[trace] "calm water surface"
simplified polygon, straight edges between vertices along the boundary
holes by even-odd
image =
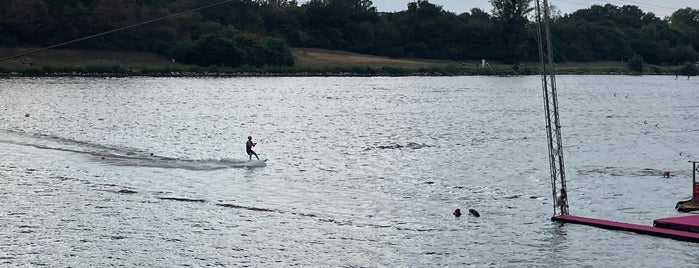
[[[551,222],[552,208],[539,76],[522,77],[278,78],[23,78],[0,80],[0,201],[0,266],[96,267],[117,266],[176,267],[184,266],[289,267],[699,267],[698,244],[589,227]],[[699,160],[699,81],[663,76],[558,76],[558,84],[571,214],[650,225],[654,219],[678,215],[673,204],[691,196],[691,160]],[[248,162],[243,147],[249,134],[259,143],[255,149],[267,162]],[[454,208],[477,209],[482,217],[452,216]],[[660,178],[662,171],[672,171],[671,179]]]

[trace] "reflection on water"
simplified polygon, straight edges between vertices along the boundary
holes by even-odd
[[[0,211],[0,266],[159,266],[318,266],[327,267],[403,266],[550,267],[575,266],[697,266],[697,260],[682,252],[693,244],[665,239],[549,222],[552,211],[539,78],[531,77],[271,78],[21,78],[0,80],[0,156],[0,197],[5,204]],[[674,203],[691,195],[689,156],[699,155],[697,105],[680,101],[698,99],[697,82],[664,77],[588,76],[563,76],[558,78],[571,214],[651,225],[652,219],[676,215]],[[259,142],[256,150],[266,161],[248,161],[243,145],[250,134]],[[451,215],[455,208],[479,210],[481,217]],[[661,178],[664,171],[672,171],[673,178]]]

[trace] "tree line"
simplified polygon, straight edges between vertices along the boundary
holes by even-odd
[[[460,14],[450,12],[426,0],[409,1],[404,11],[379,13],[370,0],[313,0],[300,4],[294,0],[234,0],[192,12],[186,12],[223,1],[216,0],[4,0],[0,2],[0,46],[48,46],[164,17],[172,16],[159,21],[70,44],[70,48],[147,51],[154,52],[187,63],[205,66],[216,65],[231,67],[248,66],[289,66],[294,64],[289,47],[313,47],[401,58],[406,57],[457,60],[492,60],[515,64],[524,61],[537,61],[536,26],[530,0],[490,0],[493,9],[489,12],[476,8]],[[665,19],[631,5],[620,6],[608,5],[594,5],[569,14],[551,13],[551,27],[555,58],[559,61],[627,61],[633,59],[657,65],[676,65],[699,60],[699,10],[688,8],[678,10]]]

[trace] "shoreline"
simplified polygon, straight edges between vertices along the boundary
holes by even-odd
[[[295,66],[267,66],[259,67],[245,66],[236,68],[220,66],[200,66],[183,64],[152,53],[121,51],[98,51],[63,49],[50,50],[0,63],[0,77],[138,77],[142,76],[161,77],[358,77],[389,76],[393,77],[414,76],[509,76],[538,75],[540,66],[537,62],[523,62],[516,65],[499,62],[476,61],[436,60],[404,58],[390,58],[339,51],[310,48],[292,48]],[[631,72],[625,62],[560,62],[555,70],[558,75],[676,75],[678,66],[667,66],[645,65],[643,73]],[[21,53],[32,49],[30,46],[25,48],[0,48],[0,56],[7,56]]]
[[[438,76],[516,76],[539,75],[539,69],[529,67],[517,69],[504,67],[484,68],[470,68],[436,67],[414,69],[410,68],[354,66],[353,67],[311,68],[298,67],[286,68],[271,68],[267,70],[247,70],[231,69],[219,72],[218,67],[199,67],[196,71],[171,69],[159,70],[159,68],[137,70],[120,68],[115,71],[109,70],[87,71],[83,69],[55,71],[54,67],[46,67],[39,69],[9,70],[0,68],[0,78],[15,77],[381,77]],[[648,68],[652,70],[641,73],[634,72],[616,67],[564,67],[566,68],[555,69],[556,75],[628,75],[632,76],[653,75],[678,75],[676,70],[668,68]]]
[[[472,76],[494,76],[507,77],[539,75],[539,73],[522,74],[500,73],[479,74],[467,73],[452,74],[417,72],[397,74],[391,73],[375,73],[371,74],[361,73],[335,72],[310,72],[288,73],[262,73],[250,72],[228,73],[211,73],[207,72],[203,73],[176,72],[168,73],[44,73],[40,74],[34,73],[6,72],[0,72],[0,78],[38,77],[86,77],[97,78],[101,77],[106,78],[145,77],[203,77],[223,78],[232,77],[430,77],[428,76],[439,77]],[[555,75],[612,75],[635,76],[675,76],[678,74],[670,73],[648,73],[614,72],[559,72]]]

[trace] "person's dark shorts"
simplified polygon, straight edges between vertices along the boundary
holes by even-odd
[[[248,155],[251,155],[256,154],[252,149],[246,149]]]

